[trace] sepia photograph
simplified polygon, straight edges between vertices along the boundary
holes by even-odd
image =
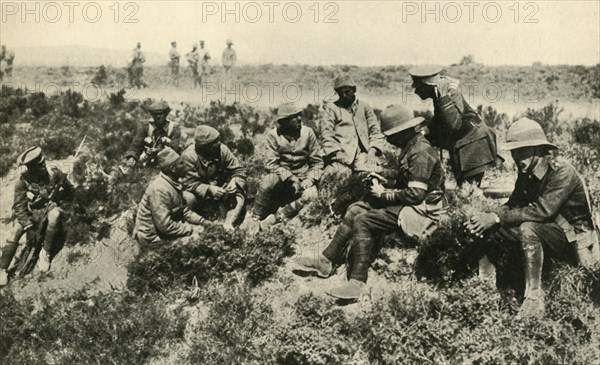
[[[0,364],[299,365],[600,365],[600,0],[394,1],[390,0],[286,1],[185,0],[0,1]]]

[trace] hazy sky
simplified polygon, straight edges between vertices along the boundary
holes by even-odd
[[[203,38],[214,56],[219,56],[225,46],[225,38],[232,37],[241,63],[336,64],[374,65],[436,63],[445,65],[457,62],[465,55],[472,54],[477,61],[487,64],[530,64],[535,61],[551,64],[596,64],[600,62],[600,0],[582,1],[341,1],[323,2],[281,1],[232,2],[214,1],[116,1],[27,3],[25,9],[20,1],[1,1],[2,11],[0,41],[10,47],[27,47],[73,45],[129,50],[140,40],[145,51],[167,53],[172,40],[177,40],[181,52],[187,52],[193,42]]]

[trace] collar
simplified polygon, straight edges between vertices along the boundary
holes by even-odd
[[[428,141],[422,133],[419,133],[413,137],[406,145],[405,147],[401,149],[401,153],[400,158],[401,159],[408,153],[417,142],[422,141],[429,143]]]
[[[533,167],[532,171],[529,174],[530,177],[534,177],[541,181],[546,174],[550,165],[549,156],[545,156],[538,160],[539,161],[537,165]]]
[[[182,184],[175,181],[168,176],[162,172],[160,172],[159,176],[165,180],[176,189],[178,190],[182,190]]]

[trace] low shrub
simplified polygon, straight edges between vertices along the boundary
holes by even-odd
[[[585,118],[581,120],[577,120],[572,128],[572,137],[576,143],[583,144],[595,149],[600,155],[600,122],[597,120],[592,120],[588,118]]]
[[[249,236],[247,232],[239,230],[234,232],[229,232],[218,226],[210,226],[203,233],[201,238],[184,243],[176,241],[162,244],[158,247],[142,247],[138,255],[129,266],[128,287],[136,293],[143,293],[149,291],[163,291],[169,288],[190,285],[194,279],[199,283],[204,283],[210,279],[218,279],[229,273],[237,272],[242,273],[249,285],[254,286],[270,278],[277,270],[285,258],[293,254],[294,250],[292,246],[296,240],[292,232],[279,228],[266,232],[261,232],[254,236]]]

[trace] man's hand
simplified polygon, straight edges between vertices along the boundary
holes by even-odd
[[[159,148],[157,148],[151,147],[147,149],[146,152],[147,155],[153,157],[157,155],[160,150]]]
[[[220,199],[224,197],[227,193],[227,192],[225,189],[218,186],[211,185],[210,187],[209,185],[208,191],[211,196],[216,199]]]
[[[229,181],[229,182],[225,187],[226,192],[230,194],[235,193],[237,189],[237,185],[235,180],[233,179]]]
[[[463,224],[468,229],[470,233],[476,236],[481,238],[485,232],[499,223],[499,217],[494,213],[478,213],[471,217],[468,221]]]
[[[385,192],[386,191],[385,187],[380,184],[377,180],[373,180],[373,183],[370,190],[372,195],[377,198],[381,198],[381,197]]]
[[[296,178],[295,178],[293,179],[292,180],[292,187],[294,190],[294,192],[296,195],[301,193],[303,189],[302,186],[301,182]]]
[[[135,158],[131,157],[130,157],[126,159],[125,164],[126,166],[131,168],[135,166],[136,162]]]
[[[171,143],[171,139],[169,137],[163,136],[160,140],[163,144],[167,145]]]
[[[303,190],[307,190],[308,189],[314,185],[314,181],[313,183],[312,179],[306,179],[301,182],[301,187]]]
[[[388,180],[386,178],[379,174],[375,172],[370,172],[367,177],[368,179],[372,181],[374,179],[378,181],[379,183],[383,184],[387,184],[388,182]]]
[[[367,160],[367,164],[372,166],[375,165],[379,165],[379,161],[378,154],[379,154],[378,150],[374,148],[370,148],[368,153]]]

